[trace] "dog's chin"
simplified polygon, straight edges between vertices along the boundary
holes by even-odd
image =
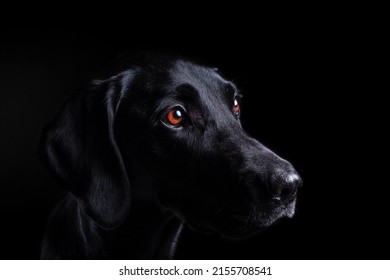
[[[248,215],[240,214],[232,214],[221,217],[206,224],[188,225],[191,229],[197,232],[209,234],[215,232],[225,238],[232,239],[242,239],[249,238],[266,229],[282,218],[292,218],[295,212],[295,201],[294,201],[287,205],[283,205],[268,207],[268,209],[264,209],[257,211],[248,211]]]

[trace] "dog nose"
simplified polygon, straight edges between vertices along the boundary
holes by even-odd
[[[287,201],[288,202],[292,202],[296,198],[296,194],[298,189],[302,184],[302,180],[298,173],[294,171],[285,171],[278,169],[272,176],[269,184],[268,191],[271,196],[275,200],[283,202]]]

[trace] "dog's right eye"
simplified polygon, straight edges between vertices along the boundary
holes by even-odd
[[[162,120],[163,120],[164,123],[170,126],[178,127],[183,124],[183,123],[185,119],[185,114],[186,114],[183,108],[179,106],[177,106],[167,111],[169,112],[165,114]]]

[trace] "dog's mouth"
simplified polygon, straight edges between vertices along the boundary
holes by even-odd
[[[296,199],[286,204],[272,202],[262,206],[254,205],[248,208],[244,211],[232,208],[226,207],[215,215],[200,222],[187,222],[187,225],[193,230],[204,234],[217,233],[224,237],[234,239],[238,239],[250,237],[274,224],[277,221],[282,218],[292,218],[295,212]]]

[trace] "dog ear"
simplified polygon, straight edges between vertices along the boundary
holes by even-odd
[[[56,116],[44,129],[38,149],[38,154],[42,161],[58,181],[73,193],[82,207],[83,211],[95,221],[101,228],[112,229],[118,226],[125,220],[130,208],[130,184],[120,152],[115,138],[114,127],[115,117],[123,97],[133,78],[133,72],[127,71],[106,80],[94,81],[84,89],[70,97]]]

